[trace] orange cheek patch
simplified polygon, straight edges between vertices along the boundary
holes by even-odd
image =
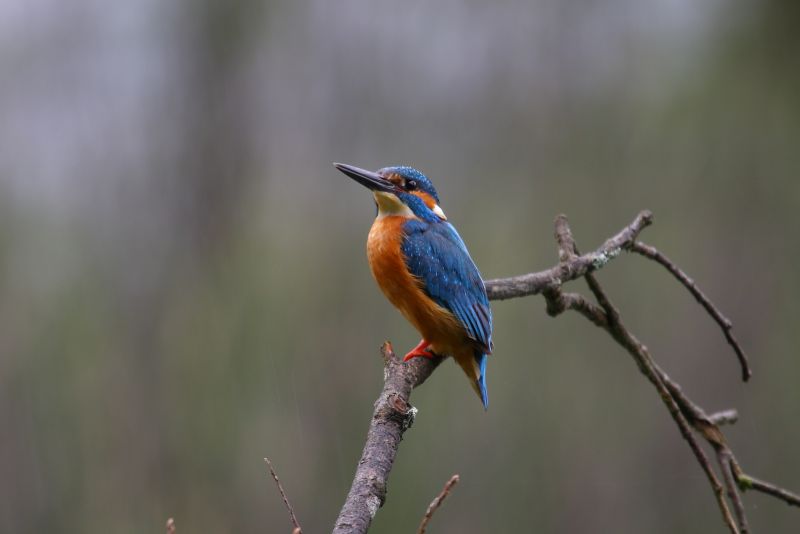
[[[425,192],[419,191],[415,191],[410,194],[420,197],[429,209],[433,210],[436,205],[436,201],[432,196]]]

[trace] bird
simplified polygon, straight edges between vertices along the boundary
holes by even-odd
[[[372,192],[377,208],[377,214],[367,237],[367,257],[372,274],[382,292],[422,336],[419,344],[405,355],[404,362],[416,357],[451,356],[468,377],[484,408],[488,410],[488,395],[486,381],[487,356],[493,352],[492,329],[492,314],[483,280],[462,239],[441,208],[438,194],[429,178],[417,169],[407,166],[389,166],[374,172],[347,164],[333,163],[337,169]]]

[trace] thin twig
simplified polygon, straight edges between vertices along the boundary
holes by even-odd
[[[639,254],[660,264],[670,272],[694,297],[705,309],[718,324],[722,330],[724,335],[736,354],[741,367],[743,381],[748,381],[752,374],[746,354],[732,333],[732,323],[711,301],[697,286],[695,282],[672,261],[652,246],[636,241],[631,245],[630,250]]]
[[[749,529],[742,500],[734,478],[732,464],[732,454],[727,446],[721,446],[716,448],[716,453],[719,466],[727,492],[729,498],[733,504],[735,513],[739,524],[740,530],[742,534],[747,534]]]
[[[732,473],[740,490],[744,491],[749,490],[759,491],[785,501],[789,505],[800,506],[800,496],[777,486],[754,478],[744,473],[726,442],[724,435],[719,426],[725,424],[732,424],[738,419],[738,413],[734,410],[727,410],[716,413],[709,416],[682,391],[679,385],[670,379],[661,369],[656,366],[658,372],[693,428],[716,450],[721,450],[725,452]]]
[[[738,467],[734,462],[734,472],[739,486],[743,491],[752,490],[758,491],[775,497],[783,501],[792,506],[800,507],[800,496],[794,493],[772,484],[742,473]]]
[[[723,495],[723,489],[705,454],[692,433],[690,425],[670,391],[644,345],[624,326],[619,313],[592,273],[585,273],[584,278],[602,310],[585,301],[580,307],[572,308],[580,312],[597,325],[603,328],[624,348],[631,354],[641,371],[655,387],[679,428],[683,437],[689,444],[710,482],[724,519],[732,533],[736,534],[738,531]],[[579,253],[566,216],[560,214],[555,221],[555,235],[559,251],[559,258],[562,263],[576,257]],[[546,294],[548,314],[564,301],[564,296],[549,289]],[[605,320],[595,319],[598,315],[602,316]]]
[[[708,416],[709,421],[715,425],[719,426],[724,425],[730,425],[735,424],[738,420],[738,412],[733,409],[718,412]]]
[[[302,530],[297,519],[292,506],[289,501],[280,481],[269,459],[265,457],[264,459],[269,469],[271,475],[275,482],[283,500],[285,506],[288,511],[293,527],[293,534],[302,534]]]
[[[169,534],[176,534],[176,526],[175,522],[173,518],[168,518],[168,519],[166,523],[166,533]]]
[[[741,497],[734,480],[741,486],[756,489],[756,485],[749,484],[750,478],[743,474],[724,438],[718,425],[735,423],[739,414],[734,410],[727,410],[709,416],[683,393],[679,385],[674,382],[653,362],[644,346],[631,335],[631,339],[643,349],[643,354],[649,360],[652,376],[647,372],[647,368],[640,363],[640,367],[664,396],[653,377],[662,383],[680,410],[679,417],[670,409],[684,436],[690,444],[712,485],[726,524],[733,532],[737,531],[729,509],[720,491],[719,482],[706,457],[690,433],[686,433],[686,423],[690,424],[715,450],[728,496],[733,504],[741,534],[746,534],[749,529]],[[651,247],[642,246],[638,241],[631,248],[662,264],[685,286],[719,323],[728,337],[730,333],[731,324],[700,290],[688,276],[667,258]],[[577,307],[561,304],[561,308],[579,311],[597,325],[605,328],[614,335],[612,329],[620,325],[618,313],[606,296],[593,274],[587,273],[584,277],[606,313],[608,327],[595,318],[597,310],[587,314],[586,309],[591,310],[591,303]],[[566,218],[561,216],[556,219],[556,237],[559,247],[559,258],[570,258],[564,251],[564,247],[575,246]],[[791,500],[797,497],[790,492],[767,483],[768,493],[786,500],[790,505],[800,502]],[[730,335],[729,340],[741,359],[745,381],[751,374],[743,352],[736,341]],[[558,299],[564,300],[557,291],[544,292],[548,302],[548,312],[559,306]]]
[[[542,292],[547,304],[546,311],[549,315],[554,317],[562,313],[567,310],[572,310],[581,314],[597,326],[606,329],[608,325],[605,314],[602,309],[589,301],[582,295],[575,293],[564,293],[559,289],[549,289]]]
[[[571,232],[567,217],[563,214],[559,214],[555,219],[554,223],[555,231],[554,233],[558,248],[559,263],[564,264],[575,259],[578,253],[574,238]],[[652,213],[647,219],[652,220]]]
[[[450,493],[451,489],[458,483],[460,479],[458,474],[454,474],[447,482],[440,493],[435,497],[428,507],[424,515],[418,530],[418,534],[424,534],[428,524],[433,515],[445,499]]]
[[[609,325],[608,331],[616,341],[626,349],[634,358],[641,371],[655,387],[668,410],[678,426],[682,436],[688,442],[710,483],[724,520],[732,534],[739,532],[724,496],[722,485],[714,472],[706,455],[693,435],[689,424],[666,385],[659,375],[645,346],[628,331],[621,321],[619,313],[592,274],[587,274],[585,278],[600,305],[605,311]]]
[[[685,413],[691,414],[690,421],[695,428],[715,448],[729,497],[733,503],[743,533],[749,531],[742,501],[736,486],[743,491],[751,489],[765,493],[782,500],[793,506],[800,506],[800,496],[770,483],[761,481],[743,473],[718,426],[736,423],[739,414],[734,410],[728,410],[706,416],[698,406],[691,401],[673,383],[673,389],[677,388],[678,398]],[[653,247],[638,241],[631,246],[630,250],[657,262],[667,269],[695,298],[720,326],[728,342],[734,350],[741,366],[743,380],[747,381],[752,375],[746,355],[732,333],[732,323],[710,300],[697,286],[695,282],[672,261]]]

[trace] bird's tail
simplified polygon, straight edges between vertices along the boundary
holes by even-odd
[[[487,354],[479,353],[476,352],[474,357],[479,369],[479,376],[475,382],[480,398],[485,409],[488,410],[488,393],[486,383],[486,371],[488,356]]]
[[[485,409],[488,409],[488,394],[486,382],[486,371],[488,355],[479,351],[459,355],[455,358],[457,362],[462,368],[467,375],[475,392],[477,393]]]

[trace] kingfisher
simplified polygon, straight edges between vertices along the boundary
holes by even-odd
[[[370,171],[346,164],[334,163],[335,167],[349,177],[371,190],[377,207],[377,216],[369,232],[367,243],[367,255],[372,274],[385,296],[419,332],[422,338],[418,345],[405,355],[404,362],[416,357],[452,356],[466,374],[485,409],[489,407],[486,380],[487,356],[493,351],[492,332],[492,314],[483,280],[463,241],[440,207],[438,194],[432,183],[422,172],[407,166],[394,166]]]

